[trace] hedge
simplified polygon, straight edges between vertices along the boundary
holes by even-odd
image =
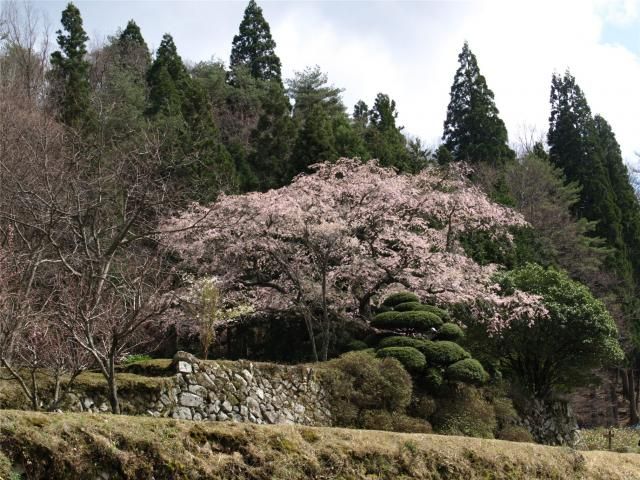
[[[428,362],[431,364],[446,366],[462,360],[470,358],[470,354],[459,345],[450,341],[426,341],[424,345],[419,349],[425,356]]]
[[[394,358],[401,362],[404,367],[408,370],[415,371],[422,369],[426,366],[426,360],[424,355],[415,348],[406,346],[408,347],[387,347],[381,349],[376,352],[376,357],[383,358],[389,357]]]
[[[432,390],[436,390],[443,384],[444,380],[442,373],[439,368],[427,368],[424,374],[424,380],[428,388]]]
[[[369,347],[366,342],[365,342],[361,340],[353,339],[346,344],[346,351],[358,351],[367,349]]]
[[[472,384],[481,384],[486,382],[489,378],[489,376],[480,363],[476,359],[468,358],[454,363],[447,368],[445,374],[448,381],[457,381]]]
[[[412,347],[417,349],[425,344],[425,340],[417,338],[402,336],[393,336],[382,339],[378,345],[378,348],[395,347]]]
[[[419,302],[419,298],[414,294],[410,292],[398,292],[387,296],[383,302],[383,305],[389,307],[394,307],[399,304],[409,302]]]
[[[436,315],[430,312],[422,311],[412,311],[408,312],[387,312],[376,315],[371,323],[374,327],[390,329],[412,329],[421,332],[427,332],[434,328],[438,327],[442,324],[442,320]]]
[[[437,333],[436,338],[439,340],[446,340],[455,341],[460,339],[464,337],[464,333],[462,329],[458,325],[451,323],[444,323],[440,328]]]

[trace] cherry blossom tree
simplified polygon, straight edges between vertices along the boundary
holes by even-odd
[[[469,183],[462,167],[429,168],[417,175],[400,175],[393,170],[380,167],[375,161],[363,163],[357,160],[341,159],[337,162],[314,165],[314,174],[299,176],[289,186],[267,192],[222,197],[211,206],[192,205],[190,209],[167,220],[165,227],[176,231],[206,216],[195,229],[169,239],[167,243],[202,274],[216,274],[228,290],[249,301],[256,311],[294,310],[305,320],[314,359],[326,359],[336,319],[369,318],[372,301],[401,286],[442,303],[473,302],[480,297],[504,305],[507,300],[497,295],[497,286],[491,281],[496,265],[481,266],[465,255],[457,240],[459,234],[472,229],[503,233],[511,227],[527,224],[520,214],[492,202],[476,187]],[[537,306],[538,299],[522,295],[518,301]]]

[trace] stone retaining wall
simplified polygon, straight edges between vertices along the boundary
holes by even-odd
[[[151,415],[157,417],[169,417],[178,419],[246,422],[274,424],[285,423],[324,426],[331,426],[331,414],[328,399],[316,377],[315,372],[309,367],[256,364],[246,361],[228,362],[200,361],[188,353],[179,352],[174,358],[175,375],[159,383],[156,391],[136,392],[121,391],[120,396],[124,413]],[[65,402],[64,409],[75,411],[105,412],[109,410],[107,397],[103,391],[75,391]]]

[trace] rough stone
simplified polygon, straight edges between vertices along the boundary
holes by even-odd
[[[180,373],[190,373],[194,370],[193,369],[191,364],[184,361],[178,361],[177,364],[177,371]]]
[[[192,418],[192,414],[190,409],[185,407],[179,407],[177,408],[176,408],[172,416],[173,418],[178,419],[184,419],[191,420]]]
[[[182,393],[179,398],[179,405],[187,407],[193,407],[201,405],[203,402],[203,398],[199,396],[192,393]]]

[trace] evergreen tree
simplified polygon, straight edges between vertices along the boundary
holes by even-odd
[[[86,58],[87,53],[86,44],[88,37],[83,28],[83,24],[79,9],[71,2],[62,13],[61,22],[64,29],[56,31],[59,50],[51,54],[51,77],[54,90],[54,96],[58,114],[62,122],[71,127],[87,129],[91,123],[90,100],[89,63]]]
[[[149,68],[151,63],[151,57],[149,49],[146,42],[143,37],[139,27],[132,19],[127,24],[124,30],[121,31],[113,43],[117,55],[122,67],[134,72],[138,75],[145,74]]]
[[[495,104],[493,92],[488,88],[485,78],[481,75],[475,55],[471,51],[466,41],[458,58],[459,67],[456,72],[450,94],[450,100],[444,125],[443,142],[456,161],[482,162],[488,162],[494,165],[499,165],[504,162],[515,158],[515,154],[507,145],[508,138],[506,128],[499,116],[499,112]]]
[[[580,184],[582,188],[580,199],[574,208],[575,215],[598,222],[596,233],[607,240],[610,246],[616,249],[619,253],[625,250],[621,227],[621,212],[615,201],[615,196],[601,150],[594,120],[587,102],[574,77],[567,73],[562,77],[554,74],[552,79],[550,128],[548,134],[549,154],[551,162],[563,170],[568,180]],[[617,271],[624,276],[628,275],[628,269],[618,254]]]
[[[245,184],[245,188],[252,190],[257,189],[262,191],[283,186],[291,174],[292,169],[289,163],[292,150],[296,137],[296,127],[291,115],[291,107],[282,87],[278,82],[268,82],[268,90],[264,97],[262,108],[263,112],[256,127],[252,132],[250,142],[251,152],[248,157],[248,166],[251,172],[251,178],[255,179],[255,184]]]
[[[310,164],[336,160],[338,156],[335,147],[335,139],[330,118],[321,104],[316,103],[311,108],[307,115],[302,128],[298,136],[292,157],[292,166],[294,170],[293,175],[306,171]]]
[[[250,0],[245,10],[243,19],[239,28],[239,34],[234,36],[230,60],[232,79],[234,70],[240,66],[247,66],[254,78],[265,80],[274,80],[281,84],[281,63],[279,58],[275,53],[276,44],[271,35],[270,28],[263,15],[262,9],[256,4],[255,0]]]
[[[307,67],[303,72],[295,72],[294,78],[286,80],[287,92],[290,98],[294,102],[293,117],[297,119],[304,119],[316,104],[321,104],[326,114],[330,117],[334,117],[345,113],[345,107],[340,96],[343,90],[328,84],[328,78],[326,74],[321,71],[319,66]]]
[[[404,136],[401,132],[402,127],[396,127],[396,120],[397,114],[395,101],[385,94],[379,93],[376,98],[374,105],[369,112],[368,126],[365,133],[365,140],[367,148],[372,157],[378,159],[381,165],[389,167],[394,167],[402,171],[411,171],[409,154],[406,147],[406,140]]]
[[[147,113],[167,135],[165,141],[167,152],[165,156],[169,161],[164,167],[167,175],[176,176],[179,184],[191,189],[195,198],[205,201],[214,198],[220,190],[235,188],[236,180],[235,171],[231,157],[220,141],[219,134],[213,120],[205,92],[200,85],[190,77],[179,55],[171,34],[165,34],[157,52],[156,57],[148,72],[149,97]]]

